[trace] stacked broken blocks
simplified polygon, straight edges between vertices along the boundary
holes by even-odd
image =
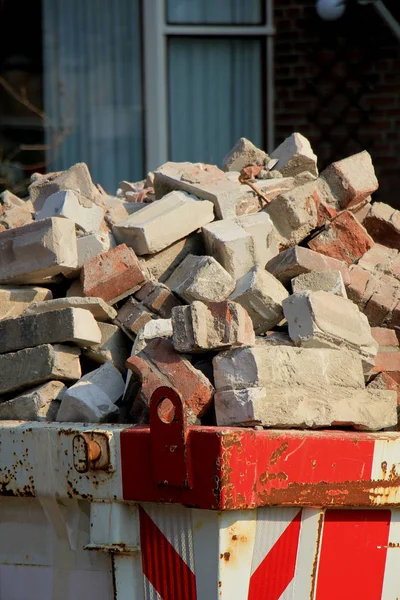
[[[242,137],[224,160],[223,170],[211,165],[167,162],[140,183],[121,182],[115,197],[93,183],[86,165],[80,163],[63,172],[32,176],[28,199],[22,200],[7,191],[0,196],[0,419],[148,423],[150,397],[159,386],[169,386],[180,392],[189,424],[313,428],[333,426],[368,430],[397,429],[397,400],[400,382],[400,351],[397,332],[400,327],[400,213],[385,204],[370,201],[378,186],[370,155],[365,151],[332,164],[319,175],[316,158],[307,139],[297,132],[285,140],[270,156]]]

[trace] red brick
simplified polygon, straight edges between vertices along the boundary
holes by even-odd
[[[135,338],[139,331],[144,325],[155,317],[152,313],[145,308],[141,303],[139,303],[130,297],[118,311],[117,316],[114,320],[114,323],[120,327],[127,335],[133,339]]]
[[[362,256],[375,244],[365,229],[349,211],[344,211],[331,221],[330,225],[323,231],[309,242],[309,247],[313,250],[325,255],[345,262],[351,264]]]
[[[142,301],[145,306],[163,318],[170,318],[171,314],[172,308],[181,304],[168,287],[160,283],[149,282],[144,286],[135,294],[135,298]]]
[[[370,156],[368,152],[365,151],[333,163],[321,173],[321,177],[326,180],[333,194],[339,202],[341,208],[351,207],[359,204],[379,188]]]
[[[140,266],[139,262],[133,250],[122,244],[85,262],[82,268],[81,275],[84,296],[90,296],[99,297],[106,301],[113,303],[133,293],[143,283],[145,278]]]
[[[395,351],[391,352],[378,352],[375,358],[375,365],[374,370],[377,372],[381,372],[383,371],[391,373],[392,372],[400,372],[400,351]]]
[[[391,314],[397,303],[397,298],[399,294],[399,289],[396,280],[389,276],[383,275],[379,281],[379,289],[371,297],[367,303],[364,310],[365,315],[368,317],[369,322],[372,327],[380,327],[384,322],[388,322],[393,327],[391,320]]]
[[[391,248],[400,249],[400,213],[388,205],[381,203],[375,203],[372,206],[370,211],[364,219],[363,224],[374,240]]]
[[[317,210],[317,227],[321,227],[323,225],[327,222],[336,217],[338,212],[333,206],[329,205],[324,202],[319,198],[314,198]]]
[[[349,299],[358,305],[362,310],[366,302],[369,299],[366,295],[367,286],[373,277],[369,272],[356,265],[354,265],[349,271],[350,282],[346,285],[346,289]]]
[[[379,327],[371,327],[371,333],[373,337],[380,346],[395,347],[399,347],[399,342],[396,331],[394,329]]]
[[[149,342],[144,350],[140,355],[147,358],[157,370],[163,376],[169,381],[171,386],[177,389],[181,395],[186,405],[196,417],[202,416],[212,404],[214,388],[205,376],[199,371],[192,366],[190,362],[175,351],[171,343],[167,340],[160,339],[156,339]],[[127,364],[129,368],[129,358]]]

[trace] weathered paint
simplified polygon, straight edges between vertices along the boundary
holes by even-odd
[[[168,458],[170,450],[165,454],[147,426],[102,425],[94,427],[77,424],[1,422],[0,427],[0,495],[29,496],[50,496],[94,500],[135,501],[176,503],[192,507],[216,510],[244,510],[262,506],[356,507],[381,506],[398,506],[400,502],[400,439],[397,433],[364,434],[351,432],[256,431],[242,428],[188,427],[178,457],[182,468],[179,476],[174,481]],[[84,451],[81,456],[77,440],[94,441],[100,445],[101,453],[97,460],[89,460]],[[164,438],[164,447],[175,449],[174,436]]]

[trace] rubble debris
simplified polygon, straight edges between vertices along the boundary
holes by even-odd
[[[373,199],[378,185],[370,156],[366,151],[337,161],[318,174],[317,159],[307,139],[295,132],[269,155],[242,137],[224,159],[223,171],[214,165],[167,162],[139,182],[121,181],[114,196],[93,182],[86,164],[80,163],[63,172],[33,175],[27,200],[4,191],[0,199],[0,419],[138,423],[148,424],[150,397],[159,386],[170,386],[181,395],[188,424],[296,428],[347,427],[364,430],[398,429],[400,388],[400,212]]]

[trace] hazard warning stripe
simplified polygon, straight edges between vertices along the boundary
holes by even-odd
[[[326,511],[323,525],[321,546],[318,564],[315,600],[354,600],[358,598],[364,598],[370,600],[381,600],[391,519],[391,510],[385,510],[358,509],[350,510],[330,509]]]
[[[300,531],[301,515],[301,510],[300,510],[279,538],[260,564],[251,577],[250,582],[248,600],[278,600],[293,578],[295,572],[297,551]]]
[[[161,531],[143,508],[139,506],[141,548],[142,554],[142,565],[143,573],[152,586],[163,600],[197,600],[195,575]],[[149,589],[145,594],[146,600],[153,600],[154,596]]]

